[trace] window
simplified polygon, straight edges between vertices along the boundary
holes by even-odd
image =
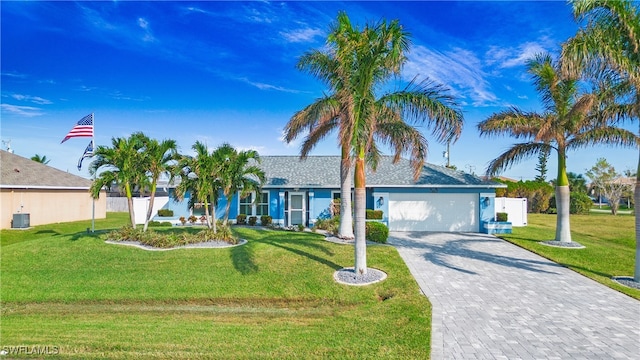
[[[239,214],[243,214],[248,216],[252,216],[253,214],[252,208],[253,206],[253,193],[249,194],[245,197],[240,199]]]
[[[256,216],[269,215],[269,193],[267,192],[262,192],[259,197],[258,202],[256,205]]]
[[[269,192],[264,192],[259,194],[256,202],[254,204],[254,199],[255,193],[252,193],[243,198],[240,198],[239,207],[239,214],[243,214],[249,216],[256,216],[269,215]]]

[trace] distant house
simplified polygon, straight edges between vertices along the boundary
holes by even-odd
[[[2,150],[0,150],[1,175],[0,182],[0,229],[11,228],[14,217],[22,221],[27,217],[29,226],[91,219],[93,202],[89,194],[91,181],[86,179]],[[106,218],[106,197],[103,193],[100,199],[95,201],[95,219]],[[16,223],[14,227],[23,227]]]
[[[392,231],[454,231],[477,232],[481,231],[481,222],[494,220],[495,190],[506,185],[480,179],[473,175],[451,170],[445,167],[426,164],[419,179],[413,181],[413,173],[408,160],[402,158],[398,164],[392,164],[392,157],[385,156],[381,160],[375,173],[368,168],[366,195],[367,209],[383,210],[383,220]],[[252,194],[245,198],[233,197],[229,219],[234,221],[238,214],[253,216],[270,215],[274,223],[284,226],[301,225],[313,227],[317,219],[330,217],[331,200],[340,198],[340,156],[313,156],[301,161],[297,156],[262,156],[260,167],[265,171],[267,180],[261,194]],[[205,211],[201,208],[187,209],[188,194],[184,202],[177,202],[170,197],[161,206],[173,210],[175,218],[193,214],[199,216]],[[221,196],[215,213],[219,219],[224,215],[226,200]]]

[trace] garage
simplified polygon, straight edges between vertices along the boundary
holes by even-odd
[[[479,210],[477,193],[389,193],[389,227],[391,231],[440,231],[479,232]]]

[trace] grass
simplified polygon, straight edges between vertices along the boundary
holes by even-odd
[[[250,358],[428,358],[430,351],[430,305],[394,248],[385,246],[368,247],[368,265],[386,271],[390,276],[383,282],[365,287],[354,287],[337,284],[331,277],[336,270],[353,264],[353,247],[325,242],[319,234],[272,231],[247,228],[235,229],[236,234],[249,241],[247,245],[222,249],[184,249],[161,252],[150,252],[135,248],[104,243],[99,235],[127,223],[127,214],[109,213],[107,219],[96,221],[96,234],[86,233],[91,221],[41,226],[26,230],[2,230],[0,239],[2,262],[0,347],[33,346],[58,347],[58,358],[234,358],[239,359]]]
[[[570,215],[572,240],[585,246],[585,249],[573,249],[550,247],[539,243],[543,241],[555,239],[556,215],[538,214],[528,214],[528,225],[524,227],[515,227],[512,235],[499,235],[506,240],[558,263],[614,289],[640,300],[640,290],[623,286],[612,280],[612,276],[633,276],[635,256],[635,238],[634,215],[623,215],[613,216],[609,214],[599,214],[593,213],[589,215]]]

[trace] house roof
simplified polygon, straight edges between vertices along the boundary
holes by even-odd
[[[265,172],[267,179],[264,188],[340,188],[340,156],[311,156],[301,161],[298,156],[262,156],[260,166]],[[431,164],[425,164],[419,179],[414,182],[412,169],[409,160],[402,159],[394,165],[392,156],[383,156],[380,161],[375,172],[367,167],[366,178],[367,187],[475,187],[490,188],[505,187],[497,182],[483,180],[476,176],[444,167]]]
[[[0,188],[17,189],[89,189],[92,181],[54,168],[44,164],[13,154],[0,149]]]

